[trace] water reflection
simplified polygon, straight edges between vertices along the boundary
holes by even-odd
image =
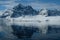
[[[34,27],[36,28],[33,27],[29,27],[17,25],[8,25],[8,22],[4,21],[4,19],[0,19],[0,40],[6,40],[4,39],[9,40],[60,40],[60,25],[48,25],[48,29],[46,34],[45,35],[41,35],[40,31],[39,33],[39,28]],[[6,24],[7,24],[7,25],[6,26]]]

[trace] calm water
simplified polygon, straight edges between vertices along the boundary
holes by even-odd
[[[0,40],[60,40],[60,28],[54,28],[55,26],[58,27],[56,26],[60,27],[59,25],[54,25],[50,26],[49,24],[47,32],[46,34],[41,34],[41,32],[39,32],[39,28],[29,27],[24,27],[16,25],[9,25],[8,27],[4,21],[0,19]]]

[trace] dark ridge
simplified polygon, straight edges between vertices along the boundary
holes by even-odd
[[[48,16],[60,16],[60,10],[59,12],[56,8],[55,10],[48,10]]]
[[[33,15],[37,15],[38,13],[38,11],[37,11],[30,6],[24,6],[21,4],[18,5],[13,8],[13,14],[10,16],[14,18],[27,15],[32,16]]]

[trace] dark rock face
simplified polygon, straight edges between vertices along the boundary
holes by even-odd
[[[55,10],[48,10],[48,16],[60,16],[60,10],[59,12],[56,8]]]
[[[13,14],[10,16],[14,18],[27,15],[37,15],[39,13],[30,6],[24,6],[20,4],[16,6],[13,8]]]
[[[1,17],[0,15],[0,18],[6,18],[8,15],[9,17],[9,11],[5,11],[2,15]],[[7,12],[8,14],[6,14]]]
[[[16,18],[21,16],[26,16],[26,15],[29,15],[29,16],[39,15],[39,11],[37,11],[30,6],[28,5],[28,6],[25,6],[21,4],[18,4],[17,6],[13,7],[13,9],[11,10],[13,12],[12,14],[8,10],[5,12],[3,14],[2,16],[0,16],[0,18],[6,18],[6,17],[10,16],[11,18]],[[47,10],[47,13],[48,15],[47,16],[60,16],[60,11],[56,9],[53,10],[52,9],[46,9]],[[40,12],[45,10],[43,9],[40,10]],[[7,15],[4,14],[9,13]],[[11,15],[10,15],[11,14]]]
[[[13,33],[13,34],[19,38],[31,38],[33,34],[34,33],[38,31],[38,29],[36,28],[28,27],[24,27],[16,25],[12,25]]]
[[[54,10],[53,9],[41,9],[40,12],[42,12],[42,15],[44,13],[44,15],[47,15],[47,16],[60,16],[60,10],[54,9]],[[42,11],[43,11],[43,12]],[[46,12],[45,11],[46,11]],[[45,13],[44,12],[45,12]]]
[[[16,18],[21,16],[26,16],[26,15],[33,16],[33,15],[37,15],[38,14],[38,11],[35,10],[35,9],[33,9],[31,6],[23,6],[22,4],[18,4],[17,6],[13,7],[13,9],[9,9],[7,10],[2,14],[2,16],[0,16],[0,18],[6,18],[6,17],[10,16],[11,18]],[[13,13],[11,14],[12,11]],[[7,13],[8,13],[8,14]],[[7,14],[7,15],[6,15]]]

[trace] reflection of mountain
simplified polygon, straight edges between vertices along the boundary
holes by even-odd
[[[13,34],[17,36],[19,38],[27,38],[25,37],[30,38],[31,38],[33,34],[33,33],[38,31],[38,28],[29,27],[25,27],[16,25],[12,25],[12,29],[14,30]]]
[[[56,34],[54,33],[60,33],[60,25],[53,25],[51,26],[52,25],[48,26],[48,31],[47,29],[48,33]]]

